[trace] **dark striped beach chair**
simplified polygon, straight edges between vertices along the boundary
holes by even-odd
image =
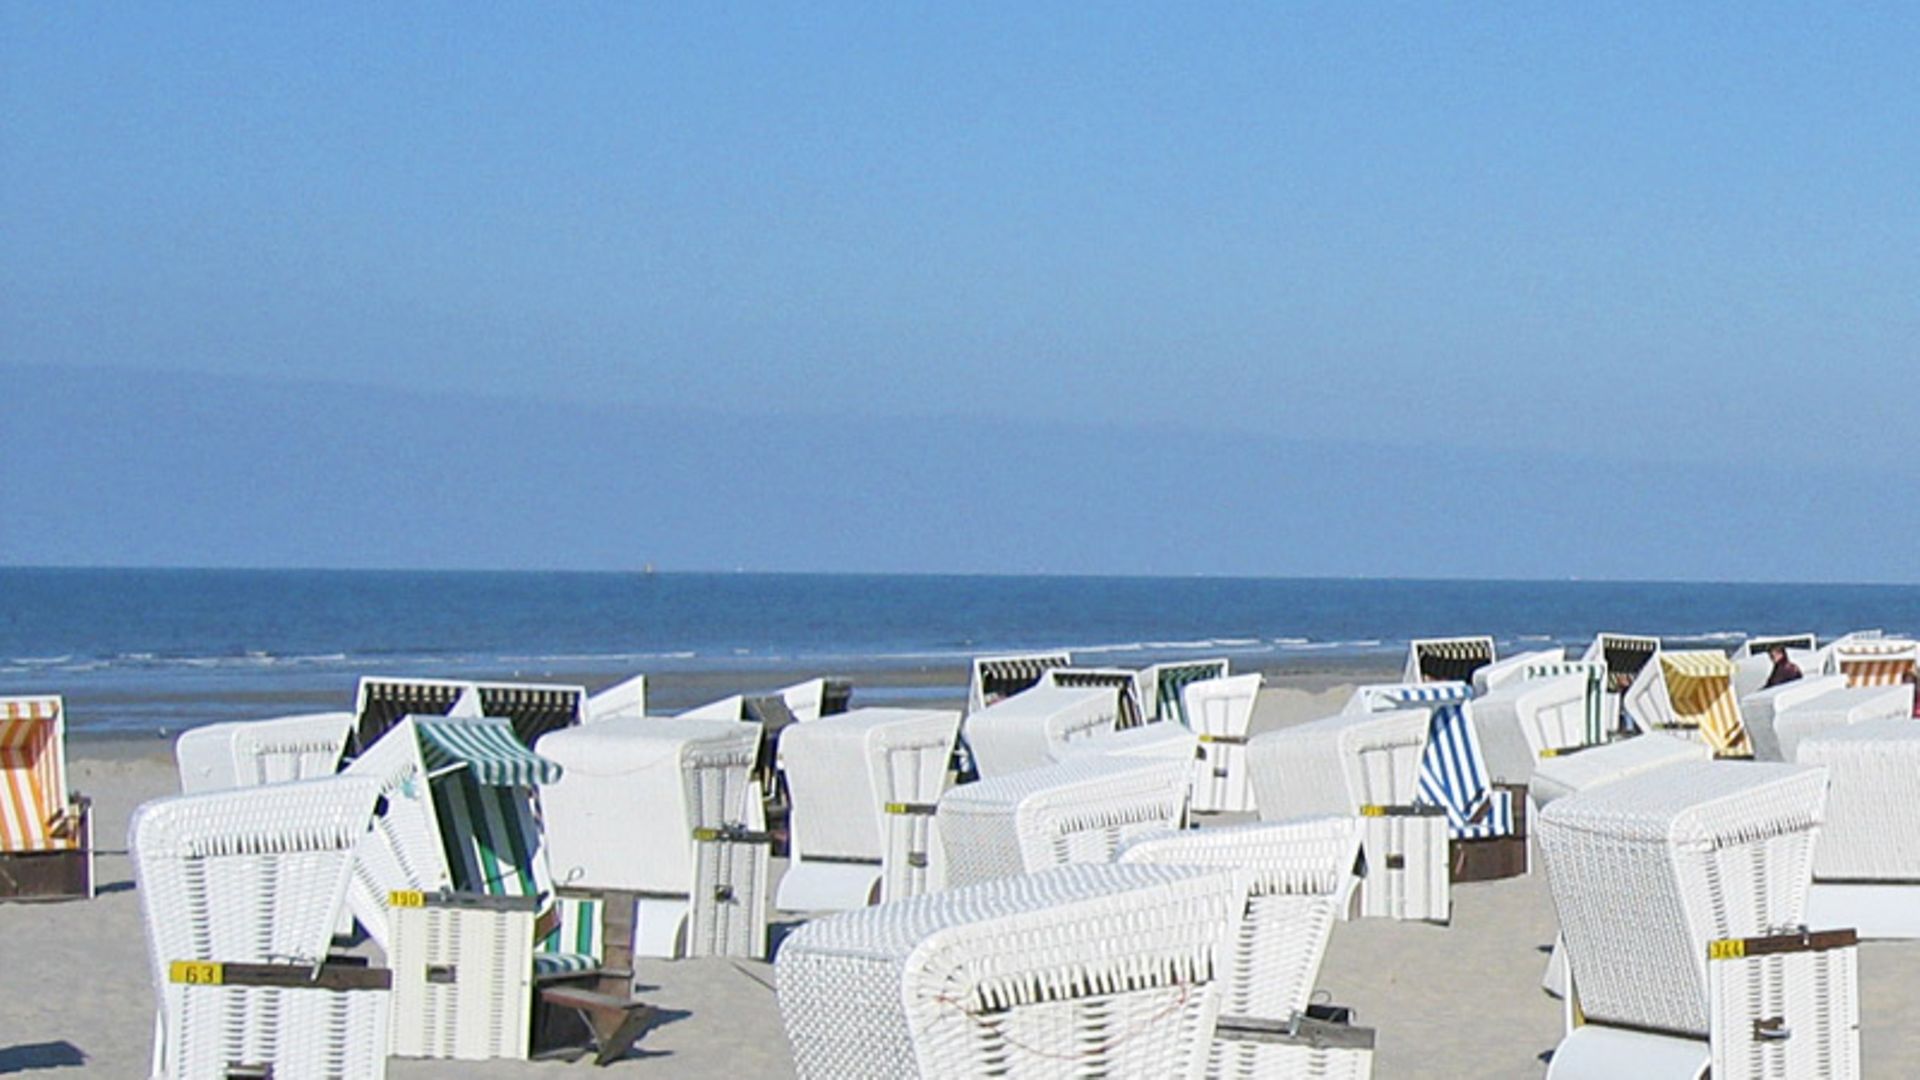
[[[528,684],[420,678],[362,677],[357,688],[355,718],[347,749],[349,759],[361,752],[405,716],[484,716],[506,718],[520,741],[530,747],[545,733],[586,720],[588,696],[583,686],[556,684]]]
[[[1410,645],[1403,681],[1410,683],[1441,682],[1461,682],[1472,685],[1474,671],[1496,661],[1495,643],[1490,636],[1415,639]]]
[[[1115,691],[1117,715],[1116,730],[1125,730],[1140,726],[1146,722],[1146,713],[1137,691],[1137,672],[1118,668],[1087,668],[1066,667],[1047,670],[1045,678],[1050,685],[1066,688],[1105,688]]]
[[[1037,685],[1050,669],[1072,666],[1072,655],[1064,650],[974,658],[968,694],[967,714],[977,712],[1000,700]]]
[[[1225,658],[1206,659],[1156,664],[1142,670],[1141,689],[1144,706],[1149,714],[1149,721],[1176,721],[1191,727],[1183,698],[1185,687],[1196,682],[1227,677],[1231,674],[1229,661]]]

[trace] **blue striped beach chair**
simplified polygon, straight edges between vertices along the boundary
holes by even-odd
[[[1429,709],[1428,741],[1422,755],[1415,803],[1439,808],[1447,817],[1449,837],[1454,841],[1454,880],[1479,880],[1525,872],[1524,835],[1518,820],[1515,790],[1491,785],[1469,710],[1471,687],[1461,682],[1365,686],[1356,691],[1355,704],[1362,711],[1415,708]],[[1511,859],[1490,865],[1488,869],[1466,868],[1479,860],[1466,859],[1469,849],[1461,847],[1475,841],[1519,841],[1516,870]]]

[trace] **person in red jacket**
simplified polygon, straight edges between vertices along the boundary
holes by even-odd
[[[1802,672],[1791,660],[1784,645],[1774,645],[1768,650],[1774,666],[1763,686],[1767,688],[1802,679]]]

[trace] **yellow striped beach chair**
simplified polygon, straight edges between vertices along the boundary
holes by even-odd
[[[0,898],[93,897],[94,889],[92,825],[89,800],[68,791],[64,743],[64,703],[57,695],[0,698]]]
[[[1665,679],[1675,727],[1696,729],[1701,739],[1711,747],[1717,757],[1751,757],[1753,752],[1733,688],[1735,664],[1722,653],[1712,650],[1663,651],[1659,656],[1660,675]]]

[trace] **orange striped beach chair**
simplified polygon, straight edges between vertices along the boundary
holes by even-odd
[[[90,897],[94,896],[93,846],[89,799],[68,792],[66,774],[63,700],[58,696],[0,697],[0,899]]]
[[[1834,673],[1844,675],[1849,687],[1898,685],[1920,662],[1920,644],[1908,639],[1881,638],[1877,639],[1843,640],[1834,644],[1833,651]]]

